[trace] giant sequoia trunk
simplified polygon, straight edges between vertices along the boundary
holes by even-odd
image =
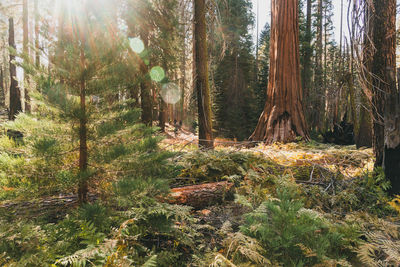
[[[206,9],[205,4],[205,0],[194,0],[194,47],[195,69],[194,73],[195,77],[195,87],[197,91],[198,113],[199,139],[199,146],[205,148],[213,148],[213,142],[211,112],[210,91],[209,87],[207,54],[206,27],[205,15]]]
[[[375,51],[371,65],[372,79],[372,89],[373,133],[373,145],[376,157],[376,166],[381,166],[383,163],[384,141],[385,140],[384,119],[385,105],[393,103],[385,103],[385,95],[392,94],[395,89],[396,91],[395,76],[395,65],[396,31],[395,27],[396,7],[396,0],[373,0],[373,8],[374,14],[372,14],[373,23],[372,36],[372,41],[375,48]],[[391,100],[389,96],[386,100]],[[390,147],[394,149],[393,144]]]
[[[306,123],[303,112],[302,101],[302,92],[300,79],[299,60],[299,39],[298,16],[298,5],[297,1],[289,0],[272,0],[271,11],[272,9],[272,19],[270,49],[270,70],[266,105],[259,119],[257,126],[250,139],[257,141],[265,141],[266,143],[281,142],[290,142],[295,140],[299,135],[308,141],[309,138]]]
[[[10,120],[14,120],[17,114],[22,111],[21,99],[20,90],[18,86],[18,83],[16,79],[16,67],[14,63],[15,57],[12,52],[11,54],[10,52],[10,81],[11,81],[10,85],[10,89],[9,96],[10,94],[9,111],[9,118]],[[9,18],[9,46],[14,49],[16,48],[15,44],[14,35],[14,23],[13,18]]]

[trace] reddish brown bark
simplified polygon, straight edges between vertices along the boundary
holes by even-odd
[[[250,139],[257,141],[265,141],[266,143],[295,141],[299,135],[305,140],[309,139],[302,103],[302,91],[300,79],[299,56],[299,39],[298,16],[298,5],[297,1],[289,0],[272,0],[271,11],[272,9],[272,20],[270,50],[270,70],[268,87],[267,92],[267,101],[264,110],[259,119],[257,126]]]
[[[194,3],[194,49],[195,69],[194,73],[195,87],[197,91],[198,113],[199,137],[199,146],[202,148],[213,148],[214,144],[212,130],[212,119],[210,93],[208,74],[207,50],[206,31],[206,24],[205,17],[206,11],[205,0],[195,0]]]
[[[217,203],[222,201],[226,198],[232,196],[233,188],[233,184],[226,181],[220,182],[203,184],[183,187],[177,188],[172,189],[171,198],[167,201],[172,204],[182,204],[191,206],[195,208],[203,208],[209,205]]]

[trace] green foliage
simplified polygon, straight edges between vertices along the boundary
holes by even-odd
[[[241,140],[247,139],[255,125],[257,116],[254,105],[255,99],[253,89],[255,83],[256,73],[255,61],[252,52],[252,42],[248,30],[253,24],[254,19],[251,10],[251,2],[247,0],[230,0],[223,2],[218,2],[218,11],[220,15],[221,25],[215,32],[214,43],[210,45],[213,55],[216,59],[216,63],[212,67],[214,70],[213,79],[215,88],[214,93],[215,97],[214,106],[216,120],[218,132],[222,137],[235,138]]]
[[[183,168],[178,176],[188,179],[188,183],[208,182],[234,179],[238,180],[243,178],[252,164],[256,164],[262,160],[258,157],[250,153],[241,153],[221,151],[196,151],[191,153],[187,153],[179,163]]]
[[[342,250],[343,244],[343,236],[338,232],[331,230],[332,226],[320,215],[314,211],[310,210],[304,209],[301,201],[295,199],[296,195],[285,188],[277,192],[278,199],[274,199],[264,202],[253,212],[246,216],[246,223],[240,228],[245,234],[257,239],[267,252],[269,258],[282,263],[286,266],[307,266],[319,263],[327,262],[333,259],[339,259],[345,255],[345,251]]]
[[[269,74],[270,42],[270,26],[267,22],[261,33],[259,38],[260,38],[258,46],[258,61],[257,65],[258,69],[257,86],[255,87],[256,107],[257,107],[256,111],[257,117],[261,114],[264,109],[267,98],[267,90]]]

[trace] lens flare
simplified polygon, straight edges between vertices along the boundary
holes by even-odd
[[[169,104],[175,104],[179,101],[181,97],[179,88],[176,84],[171,82],[172,83],[167,83],[162,86],[161,92],[161,96],[164,101]]]
[[[145,48],[144,45],[144,44],[140,38],[134,37],[136,38],[129,38],[130,47],[134,52],[139,54],[143,52]]]
[[[153,81],[160,82],[165,78],[165,73],[162,67],[158,66],[154,66],[150,71],[150,76]]]

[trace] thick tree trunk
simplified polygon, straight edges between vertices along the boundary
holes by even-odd
[[[28,18],[28,0],[23,0],[23,54],[24,52],[26,58],[29,58],[29,49],[28,45],[29,41],[29,37]],[[28,77],[24,70],[24,87],[25,107],[25,112],[29,113],[31,110],[30,99],[28,87],[28,81],[29,83]]]
[[[391,182],[391,186],[390,193],[395,194],[400,194],[400,93],[396,85],[396,0],[374,0],[376,14],[375,19],[374,38],[373,38],[376,49],[373,65],[374,74],[380,78],[378,89],[382,90],[385,95],[384,102],[384,135],[383,166],[386,178]],[[380,64],[380,70],[377,64]]]
[[[206,13],[205,0],[194,0],[194,38],[195,36],[194,45],[195,67],[194,73],[195,77],[195,87],[197,91],[198,113],[199,139],[199,146],[206,149],[213,148],[214,144],[212,130],[212,119],[211,106],[209,82],[208,75],[207,48],[205,15]]]
[[[197,209],[204,208],[210,205],[215,204],[224,200],[225,199],[232,198],[233,194],[233,183],[225,182],[220,182],[203,184],[183,187],[177,188],[172,188],[171,198],[167,201],[172,204],[182,204],[191,206]]]
[[[35,63],[36,67],[39,67],[40,65],[40,56],[39,37],[39,13],[38,4],[38,0],[34,0],[34,11],[35,29],[34,27],[35,35],[35,47],[36,51],[35,56]]]
[[[264,110],[259,119],[257,126],[250,139],[258,141],[265,141],[266,143],[295,141],[299,136],[306,140],[309,139],[302,103],[302,92],[300,79],[299,58],[299,39],[298,16],[298,6],[297,1],[289,0],[272,0],[272,19],[270,51],[270,70],[267,94],[267,101]]]
[[[356,144],[357,148],[362,147],[372,147],[373,140],[372,135],[372,116],[371,112],[372,90],[371,86],[372,82],[371,70],[373,57],[373,46],[371,42],[373,26],[372,21],[369,17],[372,15],[371,10],[372,10],[370,5],[366,4],[364,12],[364,26],[365,28],[363,40],[362,57],[363,55],[362,62],[363,66],[360,70],[359,79],[362,85],[361,100],[361,104],[359,120],[359,128],[358,135],[356,135]]]
[[[376,159],[375,166],[382,166],[383,161],[385,134],[384,126],[385,94],[390,94],[396,86],[395,83],[395,38],[396,33],[395,26],[395,20],[396,0],[374,0],[373,3],[374,7],[372,17],[373,20],[372,39],[375,51],[371,65],[372,79],[372,88],[373,92],[372,96],[373,126],[373,143]]]
[[[16,67],[14,63],[12,62],[15,60],[15,56],[11,53],[10,54],[10,62],[9,60],[10,68],[10,91],[9,96],[10,94],[9,111],[9,118],[10,120],[14,120],[17,114],[22,111],[21,98],[20,90],[18,86],[18,83],[16,79]],[[9,46],[14,49],[16,49],[14,37],[14,23],[13,18],[9,18]]]

